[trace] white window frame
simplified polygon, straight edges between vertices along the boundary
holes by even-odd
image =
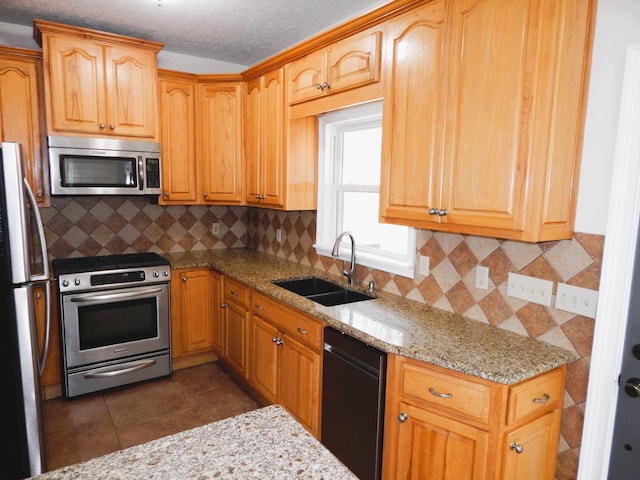
[[[336,184],[336,170],[335,160],[343,158],[340,153],[341,143],[338,139],[340,133],[346,131],[351,127],[381,126],[382,114],[382,101],[375,102],[325,114],[319,118],[318,143],[318,191],[316,241],[315,247],[317,254],[330,257],[336,237],[342,232],[337,230],[342,223],[342,210],[337,203],[342,196],[338,192],[380,192],[379,186]],[[416,232],[414,228],[406,227],[408,229],[406,255],[395,254],[367,248],[358,244],[358,238],[355,238],[356,248],[356,264],[414,279],[416,251]],[[339,258],[350,261],[350,242],[344,239]],[[379,210],[379,204],[374,207]]]

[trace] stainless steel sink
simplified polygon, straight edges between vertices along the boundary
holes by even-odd
[[[304,297],[321,304],[325,306],[332,306],[372,299],[376,298],[364,293],[348,289],[338,284],[325,280],[321,278],[312,276],[300,279],[292,280],[279,280],[272,282],[273,284]]]

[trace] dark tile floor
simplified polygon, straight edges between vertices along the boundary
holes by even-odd
[[[75,399],[67,400],[60,398],[48,400],[44,404],[47,469],[51,470],[82,461],[178,432],[249,411],[261,407],[259,403],[240,389],[215,362],[174,372],[171,378],[160,379]]]

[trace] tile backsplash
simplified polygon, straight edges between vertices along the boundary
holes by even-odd
[[[594,319],[506,296],[507,274],[513,272],[596,290],[599,286],[604,236],[577,233],[569,240],[530,244],[491,238],[418,230],[417,253],[430,257],[430,276],[417,275],[412,279],[358,266],[358,281],[365,283],[374,280],[377,288],[556,345],[572,350],[579,358],[568,366],[557,477],[561,480],[575,478],[582,432]],[[144,197],[53,197],[50,208],[42,208],[50,258],[153,251],[159,253],[248,247],[339,275],[343,262],[317,255],[314,248],[316,212],[310,211],[282,212],[272,210],[242,207],[194,206],[157,206]],[[475,289],[475,268],[478,264],[489,267],[489,289]],[[276,242],[276,229],[282,230],[282,242]],[[219,223],[219,233],[214,235],[211,228],[214,223]]]

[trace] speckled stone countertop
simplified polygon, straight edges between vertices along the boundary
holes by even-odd
[[[387,352],[401,355],[503,384],[514,384],[574,360],[576,355],[567,350],[420,303],[381,291],[376,291],[376,299],[330,307],[323,306],[272,284],[272,280],[301,278],[314,275],[344,284],[345,279],[332,276],[322,271],[274,256],[246,249],[229,249],[163,255],[170,261],[172,268],[210,267],[261,292],[272,296],[304,312],[322,320],[327,324]]]
[[[153,479],[161,480],[258,479],[357,480],[355,476],[281,407],[276,404],[234,417],[182,432],[33,477],[39,480],[69,480],[73,479],[110,480],[126,480]]]

